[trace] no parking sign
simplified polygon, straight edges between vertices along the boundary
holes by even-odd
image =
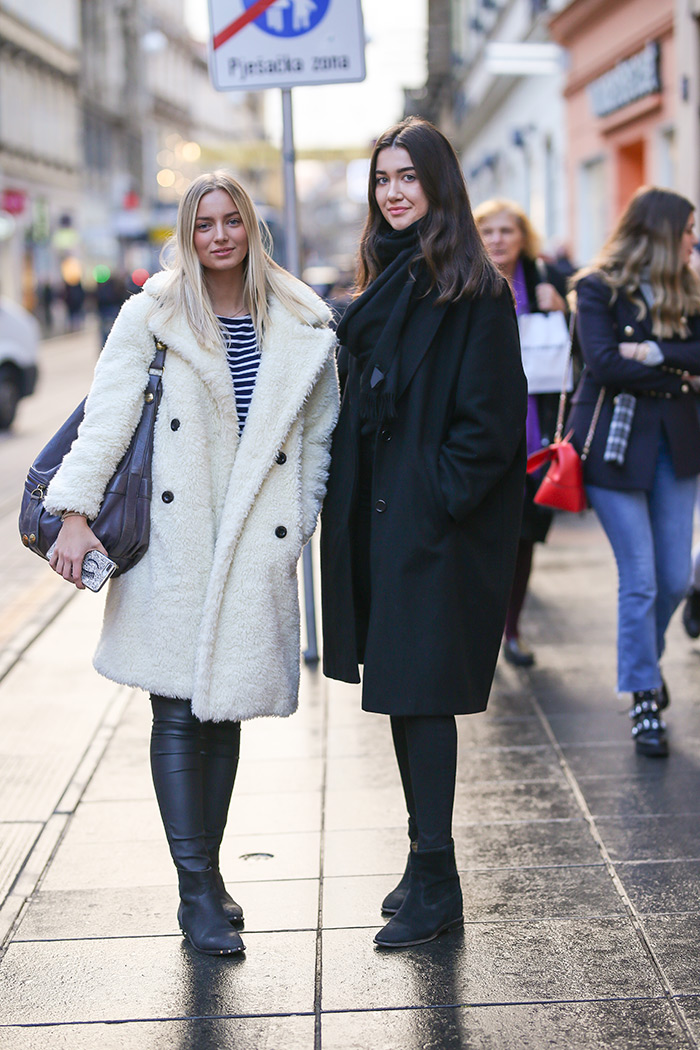
[[[219,90],[257,90],[265,88],[291,88],[295,86],[360,81],[365,78],[364,33],[360,0],[209,0],[212,34],[210,44],[210,68],[213,85]]]

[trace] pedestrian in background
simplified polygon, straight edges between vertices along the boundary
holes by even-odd
[[[208,954],[231,954],[245,949],[235,926],[243,923],[242,909],[227,893],[219,868],[219,853],[238,763],[241,720],[293,713],[297,706],[300,660],[297,561],[315,526],[326,483],[331,431],[337,415],[338,393],[329,309],[305,286],[275,264],[262,243],[258,218],[248,193],[226,171],[196,177],[180,201],[172,262],[124,304],[100,357],[79,435],[47,492],[46,508],[65,517],[51,567],[79,587],[83,556],[93,548],[104,550],[88,525],[98,512],[106,484],[127,447],[139,417],[156,339],[166,344],[162,397],[155,429],[150,543],[143,560],[110,584],[95,667],[110,679],[150,691],[153,716],[151,762],[156,793],[180,887],[179,923],[192,946]]]
[[[642,188],[633,197],[594,264],[575,276],[578,336],[586,367],[575,395],[566,430],[573,429],[572,441],[580,453],[592,431],[593,435],[583,472],[587,495],[611,543],[618,567],[618,691],[632,693],[632,735],[639,754],[665,757],[669,748],[661,712],[669,704],[669,693],[659,667],[669,621],[686,590],[689,575],[696,477],[700,471],[700,431],[695,394],[689,377],[700,375],[700,281],[689,265],[694,242],[694,205],[668,189]]]
[[[474,212],[476,223],[490,257],[511,285],[515,298],[517,315],[566,311],[566,280],[556,269],[539,258],[539,239],[526,214],[516,202],[504,199],[491,199],[478,206]],[[532,666],[535,654],[522,642],[520,634],[520,619],[532,570],[535,543],[544,542],[552,522],[554,512],[533,502],[541,477],[527,475],[524,490],[523,513],[514,580],[509,602],[504,635],[503,652],[508,662],[518,666]],[[559,394],[528,394],[527,429],[527,454],[538,451],[552,441],[556,424]]]
[[[356,296],[338,327],[341,375],[346,377],[340,417],[334,440],[321,539],[325,674],[341,681],[359,682],[358,664],[363,664],[362,707],[388,715],[407,808],[411,847],[404,876],[381,906],[392,917],[374,940],[387,949],[421,943],[462,923],[462,898],[451,833],[458,747],[455,715],[485,710],[499,648],[514,565],[524,482],[526,386],[520,360],[517,325],[510,289],[486,253],[475,226],[460,165],[448,140],[430,123],[411,116],[379,137],[370,160],[369,211],[361,241]]]

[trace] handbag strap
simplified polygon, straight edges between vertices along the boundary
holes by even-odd
[[[569,320],[569,347],[562,382],[562,388],[560,393],[555,432],[554,437],[554,443],[559,443],[562,439],[563,434],[564,420],[567,398],[567,380],[572,360],[574,335],[576,315],[572,310]]]
[[[602,387],[599,393],[597,401],[581,454],[581,461],[584,462],[587,458],[597,425],[606,391],[605,387]]]
[[[561,442],[563,434],[564,420],[567,398],[567,379],[573,356],[574,337],[576,318],[576,313],[572,310],[569,321],[569,350],[565,367],[559,401],[554,439],[555,444]],[[605,386],[601,388],[581,454],[581,460],[586,461],[597,425],[606,391]]]

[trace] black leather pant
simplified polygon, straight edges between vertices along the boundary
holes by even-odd
[[[454,716],[391,716],[392,735],[409,817],[409,836],[412,842],[417,840],[419,850],[435,849],[448,845],[452,838],[452,822],[456,777],[457,749],[457,730]]]
[[[151,695],[153,718],[150,751],[152,774],[157,798],[172,857],[177,868],[192,871],[205,870],[210,867],[218,868],[219,850],[225,827],[238,764],[240,743],[240,722],[201,722],[192,714],[189,702]]]

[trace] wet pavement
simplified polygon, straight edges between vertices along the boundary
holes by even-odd
[[[420,947],[392,953],[375,949],[371,939],[382,922],[378,904],[403,870],[407,848],[404,812],[387,719],[360,711],[359,690],[304,670],[300,712],[290,720],[262,720],[243,727],[241,766],[221,859],[226,880],[246,912],[246,958],[220,961],[196,954],[184,944],[177,928],[175,880],[153,796],[148,765],[149,712],[146,696],[99,679],[88,664],[100,618],[101,598],[84,593],[48,615],[45,629],[27,635],[0,684],[0,934],[0,1050],[129,1050],[264,1050],[488,1050],[697,1047],[700,1043],[700,645],[685,638],[678,616],[671,627],[664,671],[673,700],[668,715],[672,753],[667,761],[636,757],[630,741],[626,699],[614,693],[614,567],[604,538],[592,517],[559,521],[538,558],[525,620],[538,663],[530,672],[499,665],[488,713],[461,718],[455,837],[465,901],[465,929]]]

